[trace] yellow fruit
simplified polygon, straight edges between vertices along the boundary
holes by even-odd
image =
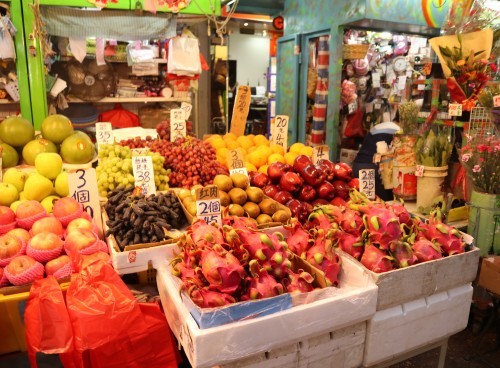
[[[225,134],[224,133],[223,139],[229,139],[236,140],[238,137],[233,133],[229,132]]]
[[[247,161],[245,161],[245,168],[246,168],[248,172],[255,171],[257,171],[257,167],[251,163]]]
[[[256,135],[253,139],[254,143],[258,146],[265,145],[269,145],[269,142],[267,138],[263,135],[259,134],[260,135]]]
[[[226,141],[226,145],[227,149],[232,150],[240,147],[239,143],[237,141],[233,141],[229,140],[230,141]]]
[[[229,149],[225,147],[217,149],[216,154],[221,157],[227,158],[227,155],[229,151]]]
[[[226,143],[221,139],[213,138],[215,139],[210,140],[210,143],[216,150],[222,148],[226,147]]]
[[[313,152],[313,148],[309,146],[303,146],[305,147],[301,148],[300,153],[302,155],[304,155],[312,157]]]
[[[247,149],[247,153],[250,153],[254,151],[259,147],[255,146],[251,146],[251,147]]]
[[[241,147],[246,150],[247,149],[254,145],[253,140],[250,138],[246,136],[241,136],[237,138],[236,142],[238,142],[240,146]]]
[[[263,173],[267,175],[267,169],[269,165],[265,165],[261,166],[258,170],[258,172],[259,172]]]
[[[258,150],[251,152],[248,156],[248,161],[256,167],[259,168],[267,163],[267,155],[264,154]]]
[[[285,159],[284,158],[281,154],[277,153],[274,153],[269,156],[267,161],[268,165],[273,164],[271,163],[278,162],[285,163]]]
[[[282,155],[286,154],[285,153],[283,146],[275,144],[273,145],[270,146],[270,147],[273,153],[277,153]]]
[[[285,163],[289,165],[293,165],[294,162],[296,157],[298,156],[298,154],[294,152],[288,152],[284,155]]]
[[[297,154],[298,155],[302,154],[300,152],[300,151],[305,145],[303,143],[299,142],[292,144],[289,149],[289,152],[292,152]]]

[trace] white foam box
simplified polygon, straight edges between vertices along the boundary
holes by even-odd
[[[473,289],[469,283],[444,291],[440,292],[379,311],[368,321],[363,365],[367,367],[394,359],[401,355],[437,342],[446,338],[466,328],[471,304]]]
[[[231,363],[235,364],[240,360],[258,355],[270,356],[272,352],[281,356],[280,360],[286,360],[299,343],[310,344],[310,350],[314,348],[314,337],[318,338],[324,334],[335,341],[336,331],[364,322],[370,318],[375,312],[377,289],[369,275],[356,261],[342,258],[342,269],[339,275],[340,286],[328,293],[328,297],[272,314],[256,318],[243,320],[205,329],[200,329],[184,303],[179,292],[177,283],[166,264],[157,270],[157,286],[169,326],[184,349],[187,357],[193,367],[209,367]],[[346,353],[346,358],[361,362],[363,349],[357,349],[357,355],[353,352]],[[308,358],[304,347],[300,354],[305,359],[314,359],[314,354]],[[343,343],[339,343],[339,348],[331,347],[332,351],[339,350]],[[354,334],[362,340],[361,331]],[[335,346],[335,342],[329,342],[324,344]],[[352,332],[345,332],[350,336]]]
[[[479,257],[479,249],[473,245],[474,239],[469,234],[461,233],[463,238],[467,245],[466,252],[431,261],[420,263],[404,268],[398,269],[383,273],[376,273],[366,269],[371,276],[378,287],[378,293],[377,310],[382,310],[392,306],[450,289],[456,286],[463,285],[473,281],[476,277],[478,271]]]

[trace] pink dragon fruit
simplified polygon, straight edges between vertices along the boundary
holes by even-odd
[[[258,229],[256,221],[252,219],[247,217],[231,216],[227,216],[223,218],[223,225],[228,225],[232,227],[233,228],[247,228],[251,229],[256,230]]]
[[[325,233],[323,229],[317,229],[317,235],[314,241],[314,245],[306,252],[306,260],[314,266],[320,269],[325,273],[325,277],[329,285],[338,285],[338,274],[340,270],[340,259],[333,249],[333,241],[325,237]]]
[[[369,205],[371,206],[355,205],[349,205],[351,206],[355,206],[364,214],[363,218],[368,236],[371,241],[378,244],[382,250],[387,250],[390,242],[401,238],[403,233],[401,229],[398,217],[390,210],[382,205]]]
[[[434,214],[431,214],[429,218],[428,224],[424,228],[424,232],[425,236],[428,240],[435,241],[440,244],[442,250],[448,255],[459,254],[465,252],[465,244],[462,239],[458,230],[437,220]]]
[[[251,260],[249,263],[249,271],[252,276],[246,279],[249,283],[247,291],[239,300],[251,300],[262,299],[271,297],[282,294],[284,291],[283,285],[280,283],[263,268],[261,268],[257,260]]]
[[[415,264],[418,260],[417,256],[413,252],[412,248],[408,243],[401,241],[394,241],[389,244],[389,249],[391,254],[394,258],[400,268],[408,267],[409,266]]]
[[[361,258],[361,262],[365,267],[374,272],[379,273],[390,271],[394,268],[392,263],[393,257],[389,256],[386,251],[378,248],[373,244],[365,244],[365,249],[362,257]]]
[[[309,273],[299,268],[298,273],[296,273],[290,270],[287,274],[287,277],[282,280],[283,285],[284,285],[289,293],[299,293],[308,292],[314,290],[312,283],[314,280],[313,276]]]
[[[439,245],[425,238],[421,238],[414,243],[412,247],[414,254],[420,262],[424,262],[428,261],[442,258],[442,253]]]
[[[316,206],[309,216],[307,222],[305,226],[307,230],[312,229],[310,228],[322,229],[326,232],[338,228],[338,224],[343,217],[341,208],[331,205],[322,205],[320,206]]]
[[[343,214],[342,218],[339,222],[340,228],[344,231],[356,236],[362,235],[361,234],[364,229],[364,226],[362,218],[357,211],[355,211],[349,208],[345,208]]]
[[[388,204],[388,208],[398,217],[400,224],[405,224],[409,227],[411,227],[413,223],[412,219],[410,214],[404,205],[404,203],[394,203],[389,205]]]
[[[340,230],[336,232],[334,236],[335,246],[340,248],[343,251],[349,254],[360,261],[364,249],[363,244],[364,246],[361,236],[357,234],[357,236],[347,232]]]
[[[240,288],[241,282],[245,276],[245,271],[237,258],[227,251],[219,244],[215,244],[212,248],[207,248],[202,251],[201,259],[200,263],[203,274],[209,283],[209,288],[213,290],[214,289],[224,293],[233,293]]]
[[[188,290],[189,295],[195,304],[202,308],[212,308],[224,306],[229,304],[236,303],[236,301],[234,297],[226,293],[210,290],[207,288],[201,288],[193,287]]]
[[[314,242],[311,238],[311,236],[309,232],[305,230],[301,224],[296,218],[292,218],[290,225],[286,227],[290,234],[287,240],[288,247],[292,252],[296,254],[302,258],[305,258],[305,253]]]
[[[188,233],[195,244],[200,245],[207,246],[211,246],[214,244],[220,244],[224,243],[224,238],[220,229],[212,225],[208,225],[204,220],[196,220],[188,229]]]

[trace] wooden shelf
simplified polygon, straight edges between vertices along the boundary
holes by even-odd
[[[85,101],[72,96],[68,96],[68,103],[100,103],[98,104],[106,103],[143,103],[148,104],[146,103],[165,102],[192,102],[189,97],[181,98],[149,97],[106,97],[97,101]]]

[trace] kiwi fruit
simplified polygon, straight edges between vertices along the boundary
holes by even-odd
[[[257,218],[260,214],[260,208],[258,204],[248,201],[250,202],[246,202],[243,206],[244,211],[252,218]]]
[[[271,199],[266,198],[262,200],[259,204],[260,209],[262,213],[269,215],[273,215],[278,209],[278,203]]]
[[[290,220],[291,216],[287,211],[283,210],[277,210],[272,216],[272,220],[275,222],[279,222],[284,224],[288,222]]]
[[[227,207],[230,204],[231,200],[228,194],[228,193],[225,192],[221,190],[219,192],[219,196],[221,204],[221,206]]]
[[[249,185],[249,179],[247,175],[240,173],[234,173],[230,175],[230,179],[232,180],[233,187],[244,189],[246,189]]]
[[[229,214],[232,216],[236,216],[241,217],[245,216],[245,211],[243,207],[241,205],[237,204],[230,204],[228,208]]]
[[[264,197],[264,193],[262,189],[257,187],[249,186],[248,186],[245,191],[246,191],[247,195],[249,201],[256,203],[260,203],[263,199]]]
[[[246,191],[240,188],[234,188],[230,190],[228,194],[231,200],[231,203],[236,204],[242,205],[247,202],[247,196]]]
[[[232,179],[228,176],[223,174],[220,174],[216,175],[213,181],[213,184],[218,187],[219,191],[229,192],[233,187],[233,183]]]
[[[257,223],[258,224],[260,225],[272,222],[272,217],[266,214],[260,213],[262,214],[258,215],[256,219]]]

